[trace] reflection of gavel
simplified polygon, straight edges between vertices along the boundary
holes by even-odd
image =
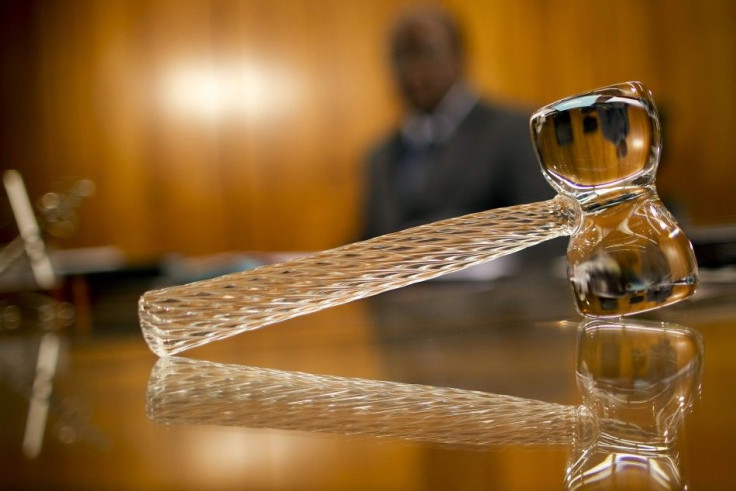
[[[701,336],[689,329],[658,323],[617,323],[594,319],[580,324],[575,374],[583,396],[583,406],[569,406],[483,392],[280,371],[175,358],[159,359],[149,380],[147,410],[152,421],[167,424],[199,424],[297,430],[338,434],[389,437],[449,447],[478,449],[502,446],[572,446],[573,454],[566,478],[568,488],[614,481],[628,490],[635,483],[642,489],[674,489],[681,486],[676,438],[684,418],[699,391],[703,352]]]
[[[511,253],[555,237],[571,235],[568,251],[568,273],[580,312],[595,316],[619,316],[645,311],[681,300],[694,293],[697,281],[697,269],[691,245],[657,197],[654,180],[661,147],[659,123],[651,94],[642,84],[633,82],[612,86],[559,101],[537,111],[531,118],[532,137],[544,174],[561,195],[549,201],[486,211],[425,225],[278,264],[144,294],[139,303],[139,317],[145,339],[156,354],[164,356],[290,318],[450,273]]]
[[[567,467],[566,484],[568,489],[611,489],[613,484],[618,489],[683,489],[677,442],[684,418],[699,394],[703,361],[703,340],[696,331],[670,324],[634,322],[622,323],[594,320],[582,324],[578,336],[576,363],[576,378],[583,397],[583,404],[598,423],[598,436],[592,443],[575,442],[572,463]]]

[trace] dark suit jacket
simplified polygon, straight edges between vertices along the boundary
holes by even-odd
[[[371,237],[438,220],[494,208],[543,200],[553,197],[555,193],[543,177],[532,148],[527,116],[478,102],[471,110],[448,140],[431,148],[426,158],[427,178],[421,188],[417,199],[409,199],[399,186],[400,163],[409,150],[398,131],[376,148],[368,157],[365,204],[364,238]]]

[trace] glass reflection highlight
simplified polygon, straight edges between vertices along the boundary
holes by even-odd
[[[567,489],[594,489],[615,486],[638,486],[648,489],[679,489],[684,487],[676,442],[682,423],[699,391],[703,354],[702,340],[695,331],[671,324],[635,322],[618,323],[596,320],[583,322],[579,327],[576,376],[582,395],[583,405],[563,405],[509,396],[457,389],[283,371],[171,357],[159,359],[149,379],[147,406],[149,420],[162,424],[213,425],[292,430],[401,439],[452,448],[479,449],[508,446],[568,446],[572,453],[565,480]]]

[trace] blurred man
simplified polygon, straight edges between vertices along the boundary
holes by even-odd
[[[414,11],[400,19],[393,31],[391,41],[392,65],[398,87],[407,107],[407,114],[400,127],[385,141],[372,151],[368,159],[364,236],[370,237],[438,220],[492,208],[550,198],[554,193],[542,176],[532,150],[528,126],[529,115],[516,113],[506,108],[493,107],[483,102],[464,80],[464,48],[460,30],[454,19],[443,10],[433,8]]]

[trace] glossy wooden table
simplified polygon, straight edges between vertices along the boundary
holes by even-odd
[[[565,442],[527,446],[508,444],[456,446],[436,441],[411,441],[390,421],[383,436],[339,434],[349,427],[324,421],[316,425],[254,415],[252,426],[275,426],[271,429],[238,425],[247,415],[223,425],[228,408],[192,404],[183,396],[181,405],[161,410],[161,401],[147,401],[149,379],[157,359],[146,347],[135,324],[124,332],[107,333],[104,325],[95,325],[89,334],[58,333],[59,362],[46,392],[36,362],[43,333],[28,327],[0,333],[1,388],[0,397],[0,489],[466,489],[563,489],[571,449]],[[581,395],[575,379],[576,338],[581,318],[574,310],[565,281],[548,272],[534,277],[521,275],[488,282],[433,282],[414,286],[246,334],[185,353],[186,358],[235,367],[254,367],[477,391],[565,405],[581,405]],[[703,335],[705,350],[701,395],[697,397],[679,440],[680,467],[689,489],[734,489],[736,454],[736,287],[732,274],[707,272],[698,294],[686,302],[642,317],[688,326]],[[23,446],[30,401],[49,405],[38,446]],[[218,397],[217,386],[203,395]],[[412,425],[412,411],[402,416]]]

